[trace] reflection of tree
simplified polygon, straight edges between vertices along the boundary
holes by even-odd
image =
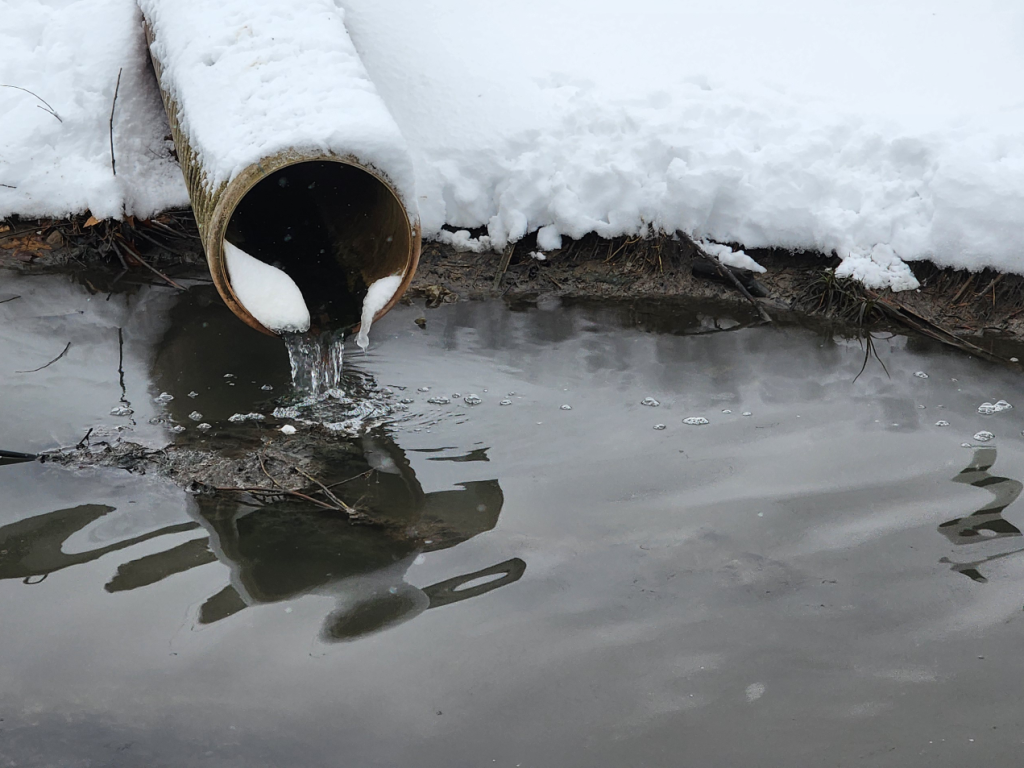
[[[205,601],[198,612],[201,625],[220,621],[252,605],[282,601],[310,593],[332,595],[338,604],[325,621],[322,636],[326,641],[350,640],[410,619],[422,611],[477,596],[519,580],[526,564],[517,558],[420,589],[405,582],[405,572],[420,553],[449,548],[496,527],[504,498],[497,480],[466,482],[454,490],[424,493],[402,450],[388,440],[366,437],[337,474],[351,479],[334,487],[334,493],[389,525],[384,528],[354,525],[331,512],[310,508],[289,500],[257,507],[223,496],[197,496],[198,521],[182,523],[71,556],[61,550],[69,537],[115,509],[108,506],[88,505],[37,516],[0,528],[0,578],[40,579],[50,573],[156,537],[204,528],[207,535],[120,565],[106,587],[110,593],[138,589],[218,559],[230,568],[229,584]]]
[[[952,481],[988,490],[994,497],[990,502],[967,517],[954,519],[941,524],[937,529],[955,545],[976,543],[982,540],[1022,536],[1022,531],[1001,516],[1003,511],[1019,497],[1024,486],[1021,482],[1008,478],[990,475],[988,471],[996,462],[997,452],[995,447],[976,448],[970,464],[955,477]],[[977,569],[984,564],[1024,550],[1013,550],[970,562],[958,563],[944,557],[940,562],[951,564],[953,569],[978,582],[988,581]]]
[[[63,544],[71,535],[116,509],[111,506],[88,504],[28,518],[0,528],[0,579],[21,578],[27,583],[38,583],[51,573],[73,566],[93,561],[105,555],[160,536],[196,529],[200,526],[194,522],[182,523],[81,553],[67,554],[62,549]]]

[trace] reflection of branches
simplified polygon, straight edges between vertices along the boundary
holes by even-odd
[[[980,583],[987,583],[988,579],[979,572],[978,567],[987,563],[1013,555],[1024,552],[1024,548],[1013,550],[984,558],[976,561],[962,563],[954,561],[947,557],[940,558],[939,562],[951,565],[951,569],[967,576],[973,580]]]
[[[27,370],[19,370],[15,373],[31,373],[40,371],[57,362],[66,355],[72,343],[69,341],[61,353],[56,357],[45,364],[35,369]]]
[[[327,486],[311,475],[296,466],[289,467],[292,471],[308,479],[320,489],[313,493],[322,493],[329,501],[324,501],[302,491],[286,487],[268,471],[263,454],[257,454],[258,462],[263,473],[274,486],[270,488],[250,487],[229,487],[211,486],[212,491],[242,493],[255,497],[260,503],[269,503],[290,497],[312,504],[320,509],[343,513],[353,522],[381,524],[358,509],[346,503],[330,490],[331,486]]]
[[[1022,531],[1001,516],[1003,511],[1019,497],[1024,487],[1020,481],[997,476],[988,473],[996,461],[997,453],[994,447],[977,448],[969,465],[954,478],[954,482],[988,490],[995,498],[967,517],[953,519],[939,525],[938,530],[954,545],[970,544],[990,538],[1021,537]],[[958,563],[944,556],[939,562],[951,565],[952,569],[980,583],[987,583],[987,578],[980,573],[979,566],[1014,554],[1022,553],[1024,549],[1017,549],[969,562]]]
[[[874,336],[869,330],[862,339],[864,342],[865,354],[863,363],[860,370],[853,380],[855,382],[865,370],[872,354],[882,367],[887,377],[891,378],[885,365],[878,354],[874,344]]]
[[[35,105],[39,108],[55,117],[60,123],[64,121],[52,107],[51,105],[35,93],[25,88],[16,85],[0,84],[0,87],[3,87],[15,89],[28,93],[40,101],[45,106]]]

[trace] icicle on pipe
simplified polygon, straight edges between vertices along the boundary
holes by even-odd
[[[360,325],[356,340],[358,346],[365,351],[369,344],[368,336],[373,321],[382,308],[390,302],[400,287],[402,279],[401,275],[394,275],[379,280],[370,285],[364,299]]]
[[[152,59],[213,280],[225,303],[245,322],[264,333],[274,333],[239,296],[226,263],[225,240],[261,263],[278,266],[297,286],[309,311],[313,329],[350,331],[360,324],[368,287],[385,278],[399,275],[400,285],[373,317],[380,317],[396,303],[412,279],[420,254],[420,231],[411,160],[404,139],[369,78],[345,28],[343,11],[330,0],[295,0],[287,4],[256,4],[243,0],[140,0]]]

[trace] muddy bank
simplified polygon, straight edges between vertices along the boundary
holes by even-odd
[[[711,298],[740,303],[751,299],[741,295],[733,281],[714,275],[708,260],[692,242],[669,237],[603,239],[592,235],[570,243],[541,261],[530,256],[536,249],[535,237],[529,236],[500,254],[459,252],[447,245],[425,243],[419,269],[408,296],[426,298],[428,307],[462,298],[503,297],[528,300],[543,296],[604,299]],[[780,250],[747,250],[768,272],[754,276],[764,292],[756,298],[764,313],[792,312],[874,328],[887,326],[924,334],[972,354],[991,355],[1006,362],[1024,339],[1024,277],[987,270],[978,273],[940,268],[925,261],[910,265],[922,288],[899,293],[869,291],[849,280],[835,278],[831,271],[840,263],[834,255]],[[190,211],[165,213],[149,221],[103,221],[82,217],[58,221],[9,222],[0,225],[0,266],[31,271],[65,267],[107,267],[122,279],[133,277],[176,284],[179,279],[210,279]]]

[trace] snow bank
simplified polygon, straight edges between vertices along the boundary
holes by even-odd
[[[497,249],[537,231],[540,250],[556,250],[563,238],[594,232],[607,237],[680,228],[699,240],[835,252],[849,261],[842,269],[867,281],[906,287],[914,284],[902,262],[928,258],[944,266],[1024,271],[1018,240],[1024,208],[1024,5],[1017,0],[833,0],[687,0],[521,0],[508,4],[461,0],[300,0],[291,4],[188,0],[141,0],[157,29],[167,85],[186,109],[182,120],[218,184],[252,161],[288,146],[356,153],[388,174],[413,210],[418,202],[425,236],[474,250]],[[184,189],[167,158],[166,127],[147,73],[133,0],[0,0],[0,81],[29,88],[48,100],[65,121],[61,124],[21,91],[0,88],[0,185],[0,214],[36,215],[146,213],[185,202]],[[107,122],[118,67],[125,67],[115,128],[119,175],[110,174]],[[473,228],[486,228],[486,238],[469,237]]]
[[[292,279],[283,271],[255,258],[225,240],[223,244],[227,269],[235,295],[245,308],[265,327],[275,331],[304,332],[309,329],[311,320],[309,312],[301,291]]]
[[[632,0],[521,0],[514,4],[481,3],[476,0],[343,0],[350,32],[372,77],[413,149],[424,234],[480,249],[465,237],[442,234],[442,228],[487,228],[487,247],[497,248],[539,229],[549,241],[595,232],[608,237],[661,229],[749,247],[777,246],[856,255],[863,273],[905,275],[864,257],[881,245],[903,260],[931,258],[941,265],[1024,271],[1018,240],[1024,208],[1024,108],[1018,85],[1024,81],[1024,6],[1017,0],[990,0],[969,4],[956,0],[773,0]]]
[[[128,215],[147,217],[162,209],[187,205],[188,199],[181,173],[172,157],[166,117],[147,60],[140,13],[132,0],[95,0],[72,2],[57,0],[0,0],[0,83],[28,89],[50,104],[61,120],[43,110],[37,98],[16,88],[0,88],[0,217],[16,214],[33,217],[61,216],[88,211],[101,218]],[[111,168],[109,120],[119,68],[122,72],[114,119],[115,176]]]
[[[207,174],[207,184],[214,190],[247,167],[286,149],[353,155],[384,173],[392,183],[415,219],[414,175],[404,139],[376,91],[346,31],[343,12],[331,0],[291,0],[287,3],[240,0],[140,0],[140,6],[155,35],[153,53],[162,66],[161,83],[179,104],[178,121]]]

